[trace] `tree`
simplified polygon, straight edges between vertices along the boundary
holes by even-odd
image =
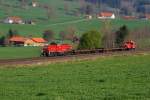
[[[78,49],[91,49],[100,48],[101,44],[101,35],[98,31],[92,30],[94,31],[91,31],[84,33],[80,39],[80,40],[79,44]]]
[[[19,36],[18,31],[16,30],[9,29],[7,36],[9,38],[13,37],[14,36]]]
[[[64,1],[64,9],[67,14],[69,11],[69,5],[68,1]]]
[[[117,47],[118,45],[118,47],[122,45],[125,39],[129,33],[129,31],[126,25],[125,25],[121,27],[120,28],[116,33],[116,40],[115,41]]]
[[[86,8],[85,14],[89,15],[93,13],[93,6],[91,5],[87,5]]]
[[[8,46],[9,44],[9,40],[6,36],[2,36],[1,38],[0,36],[0,45],[3,46]]]
[[[144,26],[142,27],[138,28],[140,27],[136,28],[130,32],[127,38],[127,40],[132,40],[136,42],[137,46],[137,48],[141,48],[141,49],[145,48],[149,48],[150,46],[149,40],[150,38],[150,30],[149,26]]]
[[[67,34],[66,35],[66,39],[73,41],[73,40],[76,35],[75,35],[77,30],[76,27],[72,26],[70,26],[65,29],[65,30]]]
[[[1,36],[3,37],[0,37],[0,45],[4,45],[5,40],[5,36]]]
[[[59,36],[61,40],[65,40],[66,38],[66,33],[63,31],[62,30],[59,34]]]
[[[50,41],[54,40],[54,32],[51,30],[46,30],[45,32],[44,30],[43,37],[46,41]]]
[[[86,8],[87,3],[86,2],[85,0],[78,0],[80,7],[79,11],[81,14],[85,14]]]
[[[121,0],[121,9],[125,15],[134,15],[134,12],[136,12],[136,10],[134,6],[134,1],[132,0]]]
[[[25,9],[29,8],[28,7],[28,0],[19,0],[20,2],[20,6]]]
[[[45,8],[47,18],[49,19],[54,16],[54,8],[52,6],[45,4],[43,6],[44,10]]]
[[[101,32],[104,34],[102,39],[102,43],[104,48],[113,48],[115,45],[115,32],[114,32],[116,28],[113,26],[110,20],[103,20],[103,25],[101,29]]]

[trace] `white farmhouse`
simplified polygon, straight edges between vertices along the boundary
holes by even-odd
[[[4,21],[4,23],[13,24],[23,24],[23,21],[21,17],[15,16],[11,16],[13,17],[7,17]]]
[[[114,13],[110,12],[100,12],[102,13],[98,14],[97,18],[100,19],[115,19],[116,18]]]
[[[38,3],[36,2],[32,2],[32,7],[37,7],[38,5]]]

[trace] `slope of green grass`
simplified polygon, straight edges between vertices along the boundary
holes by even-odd
[[[39,57],[41,52],[41,48],[39,47],[0,47],[0,59],[13,59],[22,58],[26,58]]]
[[[54,16],[52,18],[48,19],[47,20],[46,12],[44,9],[39,7],[35,8],[31,7],[31,5],[26,8],[28,9],[25,9],[21,8],[19,3],[18,0],[4,0],[6,1],[1,1],[0,12],[0,20],[2,20],[7,17],[10,16],[20,16],[24,19],[31,19],[35,20],[36,24],[37,25],[14,25],[4,24],[0,23],[0,36],[6,34],[10,28],[18,30],[21,35],[30,36],[42,36],[42,32],[47,29],[51,29],[56,32],[57,35],[60,31],[61,31],[66,29],[68,26],[72,26],[77,28],[77,34],[80,35],[84,32],[88,30],[96,29],[99,30],[101,29],[103,25],[102,21],[95,19],[88,21],[87,20],[83,21],[78,21],[84,18],[83,17],[82,15],[77,17],[78,16],[71,15],[75,10],[76,12],[78,7],[79,9],[79,2],[63,0],[37,0],[41,5],[45,5],[46,4],[52,7],[54,12]],[[132,21],[118,20],[114,20],[110,22],[112,22],[112,26],[119,27],[122,25],[126,24],[131,29],[133,29],[137,27],[141,27],[145,25],[146,25],[150,26],[150,21],[140,21],[136,20]],[[66,12],[64,9],[65,4],[69,5],[68,6],[68,12],[71,14],[66,14]],[[32,1],[30,0],[29,0],[30,2]]]
[[[5,35],[8,31],[10,29],[14,29],[18,30],[18,31],[21,35],[28,36],[32,35],[33,36],[42,36],[43,31],[49,29],[53,30],[56,34],[56,35],[61,31],[66,29],[71,26],[71,27],[75,27],[77,32],[75,32],[79,35],[80,35],[86,31],[93,30],[93,29],[97,30],[101,30],[103,27],[103,23],[102,21],[98,19],[88,20],[80,18],[72,18],[68,19],[63,19],[59,22],[52,22],[54,23],[47,22],[47,24],[28,25],[16,25],[4,24],[0,24],[0,35]],[[112,27],[118,28],[122,26],[122,25],[126,25],[128,26],[130,30],[134,30],[136,28],[140,28],[146,26],[150,26],[150,21],[138,20],[126,21],[128,20],[113,20],[111,21]]]
[[[150,55],[140,55],[136,56],[130,56],[102,57],[94,61],[85,61],[55,64],[50,65],[43,67],[43,66],[28,68],[1,68],[0,73],[0,98],[3,100],[149,100],[150,98],[150,78],[149,80],[150,74]]]

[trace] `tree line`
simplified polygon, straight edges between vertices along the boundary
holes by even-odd
[[[100,31],[94,30],[88,31],[84,33],[79,37],[77,34],[77,30],[75,27],[71,27],[71,26],[67,28],[63,31],[60,31],[56,39],[56,33],[52,30],[50,29],[43,31],[42,36],[44,39],[50,43],[53,42],[55,42],[55,40],[65,41],[67,40],[78,46],[77,48],[80,49],[87,49],[104,48],[110,48],[121,47],[124,42],[130,40],[131,40],[135,41],[138,45],[139,48],[148,48],[150,45],[149,41],[150,37],[150,30],[148,26],[143,26],[143,27],[132,30],[129,30],[127,26],[125,25],[124,25],[119,28],[112,27],[111,23],[109,21],[105,21],[103,26],[101,30]],[[0,39],[0,45],[3,46],[11,46],[13,45],[9,43],[9,39],[12,37],[17,36],[21,36],[17,30],[9,29],[7,34],[5,36],[1,36]],[[27,36],[27,38],[32,38],[32,36]]]
[[[71,43],[75,43],[79,41],[79,38],[76,34],[77,31],[75,27],[71,26],[68,27],[64,30],[59,32],[59,33],[57,37],[59,38],[56,38],[56,34],[53,30],[49,29],[43,31],[42,36],[44,39],[50,43],[50,42],[54,42],[56,40],[64,41],[67,40],[73,42]],[[23,36],[16,30],[14,29],[9,29],[7,33],[6,34],[6,35],[0,37],[0,46],[12,46],[14,45],[10,43],[9,40],[13,37],[25,37]],[[34,36],[30,35],[28,36],[26,36],[26,38],[31,38]]]
[[[77,43],[79,45],[78,48],[81,49],[90,49],[99,48],[102,46],[102,42],[105,40],[106,42],[107,40],[106,36],[104,40],[104,37],[102,37],[102,33],[99,32],[95,30],[89,31],[84,33],[80,38],[76,36],[76,31],[73,27],[69,27],[66,31],[61,31],[59,34],[59,40],[65,41],[63,40],[68,40],[75,44]],[[126,26],[122,26],[116,33],[116,35],[115,42],[117,46],[121,46],[121,45],[124,41],[125,38],[128,34],[128,30]],[[0,39],[0,45],[6,46],[10,46],[11,44],[9,43],[9,39],[13,37],[21,36],[17,30],[15,30],[9,29],[8,34],[7,32],[6,36],[2,36]],[[43,37],[46,41],[51,42],[52,42],[56,40],[55,35],[55,34],[52,30],[48,29],[50,30],[45,30],[42,35],[43,35]]]

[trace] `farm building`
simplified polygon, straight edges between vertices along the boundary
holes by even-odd
[[[4,21],[4,23],[13,24],[24,24],[22,18],[17,16],[13,16],[11,17],[7,17]]]
[[[14,36],[10,38],[9,41],[12,45],[23,46],[26,40],[26,38],[19,36]]]
[[[45,39],[41,38],[32,38],[30,39],[34,42],[33,46],[44,46],[47,42]]]
[[[150,19],[150,14],[145,14],[145,18],[148,19]]]
[[[91,15],[86,15],[85,18],[90,20],[91,19],[94,17]]]
[[[10,37],[9,41],[12,45],[21,46],[43,46],[47,43],[46,42],[43,38],[27,38],[19,36],[15,36],[11,38]]]
[[[34,0],[32,3],[32,7],[37,7],[38,6],[38,2],[37,2]]]
[[[123,16],[122,18],[126,20],[129,20],[138,19],[134,16]]]
[[[98,14],[97,18],[100,19],[115,19],[116,18],[114,13],[110,12],[102,12]]]

